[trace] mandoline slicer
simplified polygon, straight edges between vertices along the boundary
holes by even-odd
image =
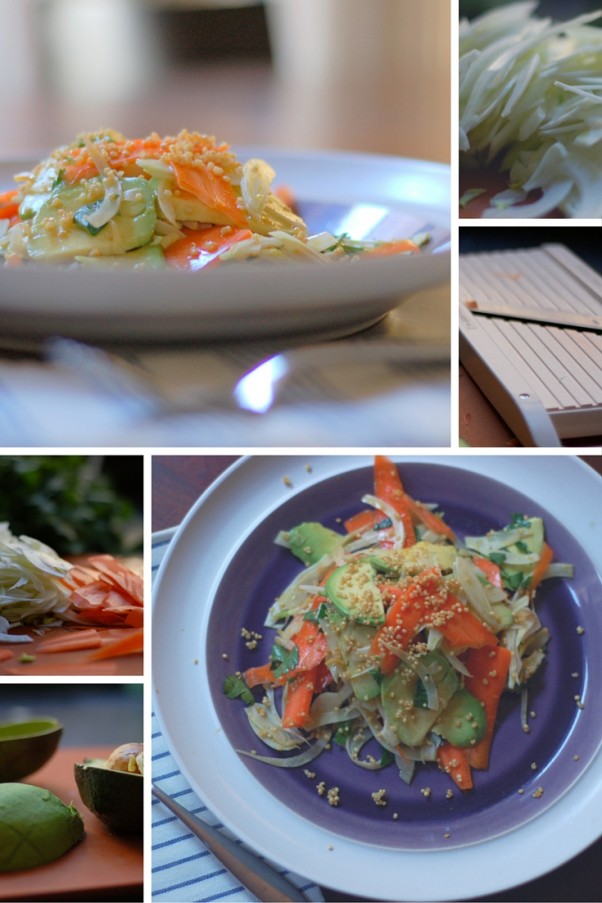
[[[602,434],[602,330],[573,328],[504,317],[499,308],[531,311],[538,309],[565,313],[569,321],[592,317],[596,323],[602,314],[602,277],[563,245],[547,244],[535,249],[464,254],[459,258],[460,342],[460,361],[522,443],[529,446],[559,446],[562,439],[584,439]],[[470,306],[483,308],[477,314],[470,310]],[[498,314],[486,316],[488,306]]]

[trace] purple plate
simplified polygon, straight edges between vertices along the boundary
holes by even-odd
[[[474,790],[462,793],[434,764],[418,766],[411,786],[403,784],[394,765],[372,773],[352,764],[344,749],[335,745],[307,766],[316,777],[308,777],[303,768],[284,770],[243,757],[244,764],[267,791],[300,816],[332,832],[365,843],[406,850],[446,848],[480,842],[509,831],[534,818],[554,803],[581,777],[602,742],[602,724],[591,715],[595,708],[595,687],[602,686],[602,659],[597,652],[602,646],[602,619],[598,611],[602,588],[594,565],[563,525],[527,497],[490,478],[443,465],[404,463],[401,472],[407,492],[423,502],[435,502],[460,537],[503,527],[515,513],[542,517],[557,560],[574,564],[575,578],[546,580],[537,594],[538,614],[552,634],[546,662],[535,676],[529,695],[530,733],[521,730],[519,695],[506,694],[502,703],[488,771],[474,771]],[[272,512],[244,541],[228,565],[213,600],[206,645],[207,676],[213,703],[224,731],[234,749],[257,749],[262,745],[250,729],[240,700],[228,700],[222,693],[223,680],[229,673],[267,662],[274,632],[262,626],[268,607],[303,566],[288,551],[273,544],[277,533],[305,520],[317,520],[341,532],[341,521],[365,507],[360,498],[373,487],[372,468],[361,468],[318,483],[301,492]],[[248,651],[240,634],[244,627],[264,635],[256,650]],[[340,806],[334,807],[315,788],[322,780],[328,788],[339,787]],[[376,806],[371,794],[385,788],[387,806]],[[273,756],[268,747],[257,751]]]

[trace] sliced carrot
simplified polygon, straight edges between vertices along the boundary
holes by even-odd
[[[12,658],[14,658],[14,652],[10,650],[6,649],[0,649],[0,661],[6,661]]]
[[[470,764],[467,755],[467,750],[455,746],[445,741],[437,750],[437,762],[441,770],[448,774],[454,782],[461,790],[466,791],[474,788]]]
[[[481,740],[467,750],[467,757],[472,767],[478,769],[487,769],[500,699],[505,688],[511,659],[510,649],[502,646],[485,647],[478,649],[469,649],[462,658],[471,676],[466,678],[464,686],[483,704],[487,721],[486,733]]]
[[[374,462],[374,490],[377,497],[389,503],[398,514],[403,524],[405,530],[404,547],[413,545],[416,541],[416,536],[404,489],[398,469],[394,462],[385,456],[377,455]]]
[[[422,523],[428,529],[437,534],[445,536],[453,542],[457,541],[453,531],[444,521],[441,516],[406,494],[405,499],[406,504],[413,518],[418,522]]]
[[[196,198],[210,210],[226,215],[233,224],[243,228],[248,225],[246,217],[242,209],[237,205],[238,197],[231,183],[222,175],[216,175],[215,171],[205,166],[189,166],[177,163],[171,163],[175,175],[178,188],[192,195]]]
[[[345,521],[344,526],[348,533],[360,533],[373,528],[379,524],[387,520],[386,516],[380,511],[370,509],[358,513]]]
[[[532,596],[543,577],[547,569],[551,563],[554,557],[554,553],[550,546],[544,542],[540,556],[540,557],[534,569],[529,586],[529,594]]]
[[[215,226],[210,228],[201,230],[187,230],[185,235],[165,250],[165,259],[170,265],[179,269],[194,271],[217,264],[221,255],[235,244],[252,237],[252,232],[246,228],[236,229],[226,226]]]
[[[38,644],[36,652],[41,653],[62,653],[97,648],[101,646],[101,638],[96,630],[85,630],[75,632],[69,635],[64,635],[59,638],[54,638]]]
[[[442,633],[449,646],[456,651],[468,648],[480,648],[484,646],[495,646],[498,642],[496,635],[471,611],[452,594],[448,594],[445,606],[439,609],[431,623]],[[443,617],[438,616],[439,611],[444,611]]]
[[[250,689],[260,685],[270,684],[274,684],[274,673],[270,663],[267,663],[260,666],[255,666],[247,669],[244,673],[244,679]]]
[[[410,252],[414,253],[420,250],[418,246],[412,241],[408,239],[403,239],[395,241],[385,242],[363,252],[362,257],[377,257],[390,256]]]
[[[386,647],[393,645],[403,650],[409,646],[425,619],[425,599],[438,591],[441,581],[441,575],[439,569],[430,569],[421,574],[410,584],[404,587],[384,585],[381,590],[386,599],[392,600],[385,617],[385,623],[376,634],[371,647],[372,654],[381,656],[380,669],[385,675],[392,673],[399,661],[399,657]]]
[[[131,600],[140,605],[144,603],[143,588],[143,582],[141,577],[111,555],[98,555],[96,556],[91,556],[89,560],[90,564],[98,570],[108,582],[116,586],[129,596]]]
[[[282,727],[287,728],[297,727],[302,729],[309,721],[309,711],[317,685],[318,669],[315,668],[300,675],[289,685],[282,720]]]
[[[484,574],[489,582],[493,585],[499,588],[503,588],[502,576],[500,567],[494,561],[473,554],[472,559],[474,563]]]
[[[0,219],[10,219],[18,215],[19,205],[17,201],[18,193],[18,189],[14,189],[0,194]]]
[[[94,652],[87,660],[92,661],[140,653],[143,653],[143,635],[144,633],[142,629],[134,630],[128,629],[124,636],[104,643],[98,651]]]

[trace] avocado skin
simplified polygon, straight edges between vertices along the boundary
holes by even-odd
[[[112,770],[85,763],[76,763],[74,767],[75,779],[82,801],[90,811],[113,831],[121,833],[143,833],[143,801],[144,781],[141,775]]]
[[[32,774],[41,768],[54,754],[58,746],[62,733],[62,728],[58,722],[53,723],[49,720],[31,723],[32,730],[38,726],[39,733],[33,733],[29,737],[25,732],[28,725],[0,725],[0,783],[18,781]],[[19,736],[19,727],[24,733]]]
[[[64,854],[84,837],[84,825],[81,817],[73,805],[67,806],[56,796],[48,790],[34,785],[17,783],[5,783],[0,785],[0,873],[32,868],[52,862]]]

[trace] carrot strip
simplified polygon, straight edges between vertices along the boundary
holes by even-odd
[[[359,533],[372,528],[379,523],[383,522],[387,518],[382,512],[372,509],[357,513],[343,523],[347,533]]]
[[[375,247],[362,252],[362,257],[377,257],[390,256],[408,252],[419,252],[419,247],[412,241],[408,239],[401,239],[399,240],[386,242]]]
[[[39,654],[46,653],[63,653],[97,648],[101,646],[101,638],[95,630],[91,632],[87,631],[79,632],[70,636],[55,639],[39,644],[36,650]]]
[[[486,733],[481,740],[467,750],[467,757],[472,767],[478,769],[487,769],[500,699],[505,688],[512,654],[508,648],[502,646],[486,647],[468,650],[463,660],[471,675],[465,679],[465,687],[483,704],[487,721]]]
[[[204,166],[188,166],[173,162],[172,166],[178,187],[183,191],[187,192],[195,197],[209,209],[226,215],[232,223],[243,228],[248,225],[245,214],[237,204],[237,195],[231,183],[221,175],[217,175],[211,170]]]
[[[14,658],[14,652],[10,650],[6,649],[0,649],[0,661],[6,661],[12,658]]]
[[[485,575],[489,583],[499,588],[503,588],[503,582],[500,567],[494,561],[473,554],[472,559],[474,563]]]
[[[454,782],[461,790],[466,791],[473,788],[473,782],[470,764],[468,760],[467,753],[465,749],[454,746],[448,742],[444,742],[437,750],[437,761],[440,768],[451,777]]]
[[[530,596],[533,596],[534,592],[541,581],[554,556],[554,552],[548,544],[544,542],[540,557],[534,569],[529,586],[529,592]]]
[[[385,456],[377,455],[374,462],[374,487],[375,495],[390,504],[398,514],[403,524],[405,530],[404,547],[413,545],[416,541],[416,536],[406,496],[399,472],[395,463]]]
[[[199,230],[188,230],[183,237],[168,247],[165,251],[165,258],[170,265],[180,269],[194,271],[218,264],[220,256],[234,244],[252,237],[252,232],[246,228],[237,229],[226,231],[230,227],[224,226],[215,226],[209,229]]]
[[[305,726],[309,719],[309,711],[317,684],[318,673],[316,668],[299,675],[289,686],[281,724],[285,728],[295,727],[300,728]]]
[[[128,630],[125,636],[103,643],[100,649],[89,656],[88,661],[94,661],[132,654],[143,653],[143,629],[136,630]]]
[[[436,627],[443,635],[449,645],[455,650],[459,650],[467,648],[479,648],[485,646],[495,646],[498,642],[496,635],[474,614],[457,599],[453,594],[449,594],[444,609],[447,613],[445,617],[436,619]]]
[[[413,518],[417,521],[422,523],[431,531],[445,536],[455,543],[456,539],[454,532],[444,521],[441,517],[406,494],[405,495],[405,502]]]
[[[89,559],[91,565],[96,568],[111,585],[116,585],[132,599],[137,604],[142,605],[144,600],[142,578],[109,554],[94,556]]]
[[[18,189],[14,189],[0,194],[0,219],[10,219],[13,217],[18,215],[19,209],[19,205],[16,200],[18,193]]]

